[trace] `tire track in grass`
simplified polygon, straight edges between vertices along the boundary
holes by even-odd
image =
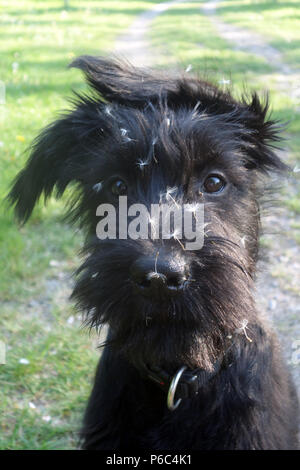
[[[173,6],[179,4],[181,4],[189,0],[171,0],[173,1],[162,2],[155,5],[150,9],[140,14],[137,18],[125,33],[117,39],[114,50],[115,54],[122,56],[135,65],[144,67],[156,65],[157,60],[157,56],[159,52],[154,50],[151,46],[150,42],[147,38],[147,34],[151,27],[152,22],[161,14],[165,12]]]
[[[246,52],[257,56],[263,59],[277,71],[276,81],[278,90],[284,93],[295,102],[300,104],[300,70],[295,68],[284,62],[281,52],[266,42],[262,36],[255,32],[249,31],[223,21],[217,16],[217,9],[223,0],[210,0],[201,7],[201,11],[207,16],[221,37],[231,44],[233,49]]]

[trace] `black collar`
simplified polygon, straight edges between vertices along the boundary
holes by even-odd
[[[222,368],[226,367],[228,361],[225,360],[228,352],[234,344],[233,337],[229,337],[230,343],[222,357],[215,362],[211,371],[198,368],[193,370],[189,369],[185,366],[180,367],[174,375],[159,367],[155,367],[144,364],[141,373],[145,377],[156,383],[159,387],[167,393],[167,405],[170,410],[176,409],[182,400],[195,397],[199,392]],[[176,394],[176,402],[174,402]]]

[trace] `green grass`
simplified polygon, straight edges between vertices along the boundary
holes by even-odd
[[[99,354],[87,333],[80,330],[80,323],[67,299],[71,289],[60,283],[62,277],[69,276],[78,264],[76,253],[82,242],[81,236],[61,220],[62,204],[52,201],[46,209],[40,204],[29,223],[23,228],[17,228],[11,212],[1,205],[0,220],[0,300],[1,304],[0,339],[7,345],[7,364],[0,366],[1,397],[0,406],[0,449],[55,449],[76,447],[77,432]],[[0,201],[6,195],[10,183],[27,158],[26,148],[40,129],[56,117],[58,112],[68,106],[67,98],[71,95],[72,89],[85,90],[81,72],[66,69],[72,58],[83,53],[100,54],[112,49],[117,36],[127,28],[137,15],[150,6],[154,1],[70,0],[68,10],[64,10],[62,0],[28,0],[12,1],[4,0],[1,5],[0,36],[0,79],[6,86],[6,105],[0,105]],[[31,361],[28,365],[18,363],[21,358]],[[50,421],[44,421],[46,416],[51,416]]]
[[[262,35],[268,43],[282,52],[285,62],[295,67],[300,63],[300,32],[299,25],[300,17],[299,0],[294,0],[227,0],[222,3],[218,11],[222,18],[227,22],[232,23],[238,26],[256,31]]]

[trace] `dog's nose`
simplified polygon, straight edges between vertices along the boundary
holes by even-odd
[[[161,297],[167,295],[171,295],[178,294],[183,288],[187,280],[187,270],[184,262],[180,260],[170,259],[164,258],[159,260],[149,257],[143,257],[136,260],[131,267],[131,278],[134,283],[135,289],[139,294],[150,297]]]

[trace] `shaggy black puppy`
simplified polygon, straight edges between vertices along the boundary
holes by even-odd
[[[26,222],[42,192],[47,199],[54,190],[57,197],[62,195],[69,184],[73,184],[73,196],[67,215],[86,230],[85,263],[80,267],[73,295],[91,327],[109,324],[109,334],[96,374],[95,384],[88,404],[81,433],[83,449],[121,449],[136,448],[149,450],[236,449],[293,449],[297,447],[297,397],[274,335],[256,309],[254,285],[260,230],[260,204],[268,174],[284,172],[287,168],[275,153],[275,144],[279,139],[280,126],[267,115],[268,107],[256,94],[236,100],[229,92],[222,91],[215,86],[186,74],[176,76],[139,69],[121,61],[85,56],[75,60],[72,66],[83,70],[93,90],[92,96],[77,96],[74,100],[74,109],[46,128],[34,142],[30,158],[25,168],[17,177],[9,196],[20,220]],[[203,248],[195,250],[185,250],[185,239],[172,234],[169,239],[120,237],[120,223],[117,223],[115,239],[100,240],[96,233],[100,218],[97,209],[100,204],[111,204],[119,214],[119,196],[127,196],[128,206],[140,202],[146,207],[166,201],[191,205],[204,204],[205,230]]]

